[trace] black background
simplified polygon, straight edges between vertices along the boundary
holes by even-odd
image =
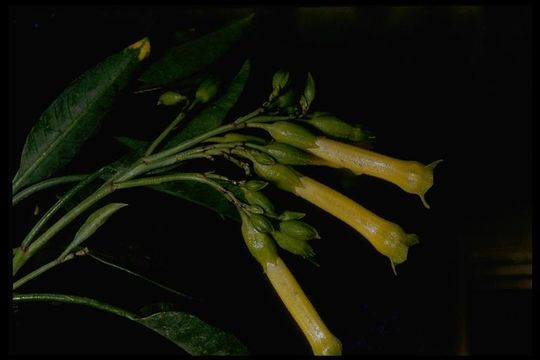
[[[352,197],[376,213],[419,235],[422,243],[410,250],[409,260],[392,273],[388,262],[352,229],[289,194],[269,191],[279,208],[309,212],[306,221],[316,226],[324,239],[313,242],[320,268],[289,254],[281,254],[331,330],[343,341],[345,354],[530,354],[532,350],[532,295],[530,289],[487,290],[476,278],[475,256],[493,250],[530,253],[532,238],[531,8],[523,6],[455,7],[250,7],[38,7],[10,7],[9,32],[9,180],[14,176],[26,134],[47,105],[76,77],[102,59],[148,34],[152,42],[152,60],[172,43],[174,31],[193,27],[200,35],[251,11],[257,12],[254,29],[228,59],[218,65],[231,76],[246,55],[252,58],[252,73],[246,91],[230,118],[250,112],[268,95],[272,72],[286,66],[300,84],[310,70],[318,86],[313,110],[332,111],[348,121],[362,123],[377,135],[376,150],[392,156],[429,163],[440,158],[445,160],[435,171],[435,185],[426,196],[432,210],[423,209],[419,199],[379,180],[327,169],[306,169],[302,171]],[[131,204],[102,228],[88,245],[115,256],[120,263],[194,297],[193,301],[178,297],[86,258],[58,267],[20,289],[30,292],[61,292],[93,297],[134,311],[153,302],[168,302],[236,335],[253,354],[309,354],[309,346],[243,244],[237,223],[222,220],[210,211],[160,193],[138,189],[113,194],[114,199]],[[126,320],[87,308],[66,305],[28,304],[15,307],[10,325],[10,345],[12,354],[182,354],[173,344]],[[92,170],[121,156],[125,150],[111,139],[115,135],[126,135],[151,140],[174,116],[169,109],[155,108],[156,95],[125,95],[120,98],[98,137],[86,144],[77,160],[65,170],[66,174]],[[10,212],[10,252],[35,222],[34,206],[45,210],[56,200],[51,190],[26,201]],[[58,237],[59,245],[76,231],[75,223]],[[228,174],[242,177],[235,168]]]

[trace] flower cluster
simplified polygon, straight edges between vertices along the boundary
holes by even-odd
[[[262,180],[252,180],[240,183],[241,193],[244,203],[238,209],[242,223],[241,230],[246,244],[252,256],[259,262],[274,288],[304,333],[316,355],[341,355],[341,343],[326,327],[279,255],[278,248],[303,257],[312,261],[315,253],[310,240],[320,238],[316,229],[300,220],[305,214],[289,211],[278,214],[270,199],[260,191],[269,183],[280,189],[304,199],[341,220],[353,228],[372,244],[375,249],[389,259],[395,273],[395,265],[403,263],[407,259],[409,247],[418,243],[418,237],[405,231],[398,225],[379,216],[355,201],[328,186],[300,173],[296,168],[302,166],[322,166],[348,169],[358,175],[372,176],[394,184],[406,192],[419,196],[425,207],[429,208],[424,196],[433,184],[433,170],[441,160],[425,165],[419,162],[397,159],[371,150],[373,135],[358,125],[354,126],[329,113],[307,113],[315,95],[315,82],[309,73],[304,93],[300,94],[288,87],[290,78],[289,73],[280,70],[274,75],[273,90],[263,108],[267,115],[247,120],[240,129],[262,129],[271,136],[270,140],[251,134],[230,132],[220,137],[213,137],[205,140],[226,153],[226,158],[243,167],[250,176],[252,171]]]

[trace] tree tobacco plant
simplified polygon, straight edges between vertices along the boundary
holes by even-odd
[[[118,315],[143,325],[167,338],[190,354],[244,354],[247,350],[233,335],[216,328],[189,314],[177,311],[160,311],[149,316],[133,313],[94,299],[66,294],[24,293],[24,285],[53,268],[81,256],[90,256],[104,262],[91,248],[91,239],[103,225],[129,204],[109,201],[109,195],[126,189],[140,187],[171,193],[206,206],[239,223],[238,241],[242,240],[305,336],[315,355],[341,355],[343,345],[325,324],[280,255],[284,251],[314,261],[313,239],[320,239],[318,231],[303,220],[305,214],[294,209],[278,209],[265,193],[265,187],[270,186],[291,193],[311,203],[357,230],[381,254],[388,258],[392,268],[406,261],[409,247],[418,243],[417,236],[406,232],[401,226],[383,218],[325,184],[303,174],[302,167],[317,166],[348,169],[358,175],[370,176],[393,183],[406,192],[418,195],[426,208],[425,194],[433,184],[433,170],[439,161],[426,165],[413,161],[400,160],[371,150],[372,134],[358,125],[352,125],[330,113],[313,112],[311,108],[316,92],[315,79],[308,71],[303,87],[293,88],[289,71],[277,70],[268,82],[268,98],[260,100],[260,106],[232,120],[228,115],[245,89],[251,69],[250,59],[246,59],[231,81],[202,71],[223,56],[245,33],[252,21],[252,15],[231,23],[215,31],[175,46],[156,59],[152,59],[150,38],[143,38],[99,63],[83,74],[58,96],[35,123],[26,139],[17,172],[12,181],[13,206],[36,193],[60,184],[75,184],[41,218],[13,251],[12,265],[13,283],[13,302],[52,301],[89,306]],[[67,164],[75,160],[83,144],[95,134],[116,96],[130,88],[135,81],[144,89],[129,95],[151,90],[158,106],[174,107],[178,113],[153,141],[143,141],[122,137],[117,140],[130,148],[130,153],[98,169],[89,169],[88,174],[56,176]],[[53,260],[28,269],[27,262],[48,245],[53,238],[77,218],[85,219],[78,230]],[[211,160],[221,158],[242,170],[235,178],[217,172],[212,162],[204,162],[205,171],[195,171],[189,166],[196,161]],[[96,191],[83,198],[79,194],[97,184]],[[180,86],[187,78],[189,86]]]

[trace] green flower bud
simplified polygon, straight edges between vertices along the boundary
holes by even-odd
[[[271,215],[275,214],[275,210],[273,205],[269,198],[262,193],[258,191],[254,191],[247,188],[243,188],[244,197],[248,204],[253,205],[259,207],[263,209],[264,213],[271,214]]]
[[[266,233],[270,233],[274,231],[273,225],[267,217],[263,215],[257,214],[250,214],[250,219],[254,227],[260,232]]]
[[[279,223],[280,231],[292,237],[303,240],[307,241],[315,238],[319,239],[320,237],[318,233],[315,228],[310,225],[300,221],[294,220],[289,221],[283,221]]]
[[[306,241],[296,238],[290,236],[280,231],[274,231],[272,234],[278,245],[285,250],[290,252],[296,255],[299,255],[305,258],[313,257],[315,254],[312,248]]]
[[[288,85],[290,76],[289,72],[282,70],[278,70],[274,75],[272,81],[273,90],[271,95],[270,96],[270,101],[272,100],[279,95],[284,88]]]
[[[325,163],[322,159],[320,159],[297,148],[283,143],[278,142],[274,142],[260,148],[260,149],[275,158],[279,163],[287,165],[317,165]]]
[[[195,97],[198,101],[204,104],[208,102],[215,97],[218,91],[220,83],[216,78],[210,77],[201,83],[198,88],[196,92]]]
[[[278,97],[274,103],[273,104],[272,108],[277,108],[275,107],[282,109],[295,105],[298,101],[298,96],[297,92],[291,89],[290,89],[282,95]]]
[[[250,180],[241,185],[241,186],[249,190],[254,191],[258,191],[264,189],[268,184],[268,182],[259,180]]]
[[[349,140],[355,142],[369,142],[369,134],[363,131],[363,129],[358,126],[353,126],[332,115],[325,115],[323,116],[317,116],[309,120],[308,123],[322,132],[331,137]]]
[[[308,75],[305,89],[303,94],[301,98],[300,99],[300,105],[304,114],[308,111],[311,104],[314,99],[315,95],[315,83],[311,73],[308,72]]]
[[[305,217],[306,214],[305,213],[289,211],[285,211],[279,216],[279,220],[284,221],[294,220],[298,220],[304,217]]]
[[[283,143],[302,149],[307,149],[316,147],[317,136],[313,135],[310,131],[301,126],[291,122],[281,121],[269,124],[257,123],[250,124],[249,126],[265,129],[276,141]]]
[[[251,205],[245,205],[244,208],[246,211],[252,214],[264,214],[264,209],[261,207],[257,205],[253,205],[249,204]]]
[[[160,95],[157,104],[158,105],[172,106],[177,105],[187,100],[187,97],[183,95],[176,92],[170,91],[168,91]]]
[[[299,113],[299,110],[297,106],[286,106],[282,111],[282,113],[287,115],[291,115]]]
[[[270,235],[257,230],[248,216],[242,212],[240,213],[242,220],[241,231],[245,242],[251,254],[263,267],[265,272],[267,264],[274,263],[278,258],[276,246]]]

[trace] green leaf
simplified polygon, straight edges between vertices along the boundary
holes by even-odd
[[[149,67],[141,76],[139,80],[145,83],[148,87],[169,85],[201,70],[214,62],[227,52],[243,35],[251,23],[254,16],[254,13],[227,25],[216,31],[205,35],[195,40],[184,43],[169,50],[158,60]]]
[[[83,144],[97,131],[106,112],[111,105],[114,97],[129,81],[130,76],[142,59],[148,54],[149,44],[148,39],[144,39],[139,42],[104,60],[74,81],[43,113],[31,130],[27,138],[23,149],[19,168],[13,180],[13,193],[26,186],[47,178],[60,169],[73,159]]]
[[[171,341],[191,355],[247,355],[247,348],[233,335],[210,325],[195,316],[177,311],[162,311],[146,317],[140,317],[130,312],[112,305],[89,298],[77,296],[60,294],[33,293],[35,294],[13,294],[13,302],[37,302],[41,301],[83,305],[111,313],[136,322],[156,332]]]
[[[184,141],[209,131],[220,126],[231,109],[236,103],[243,92],[250,72],[250,61],[246,60],[238,73],[232,81],[224,95],[210,104],[186,125],[184,129],[174,136],[165,144],[164,149],[171,148]]]
[[[247,355],[247,350],[243,344],[233,335],[212,326],[204,322],[195,316],[181,312],[171,311],[160,312],[153,315],[135,320],[170,340],[190,354],[193,355]]]
[[[116,212],[121,208],[127,206],[127,204],[121,203],[111,203],[100,208],[90,215],[85,222],[80,228],[76,234],[73,240],[66,248],[60,257],[61,259],[71,252],[75,248],[80,245],[93,234]]]

